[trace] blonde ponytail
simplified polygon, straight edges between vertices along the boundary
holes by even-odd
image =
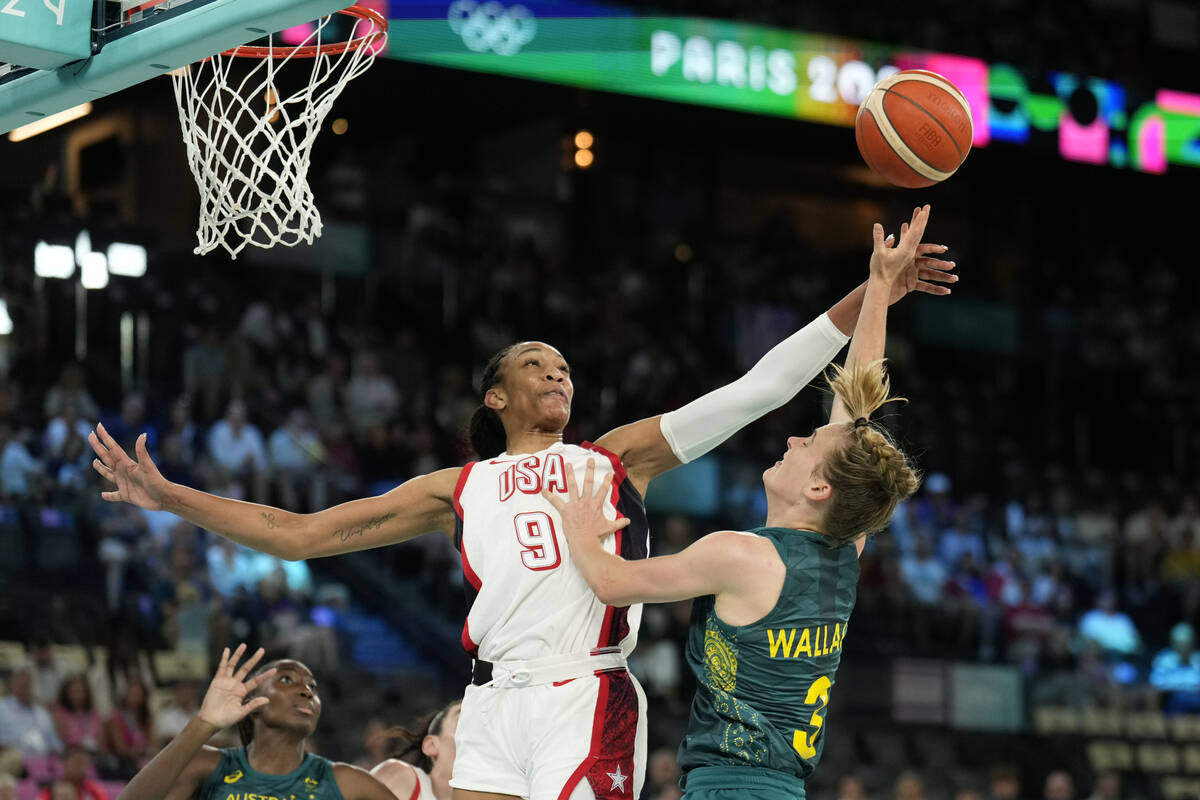
[[[847,443],[829,455],[821,467],[822,474],[834,490],[824,520],[824,531],[837,545],[850,541],[861,535],[878,532],[886,527],[898,503],[914,494],[919,486],[920,477],[915,467],[886,431],[865,423],[872,413],[888,402],[905,399],[890,396],[890,382],[882,359],[866,364],[857,363],[847,369],[834,364],[829,381],[831,390],[855,421],[847,425]]]

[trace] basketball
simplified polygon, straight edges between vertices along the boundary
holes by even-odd
[[[860,107],[856,119],[856,140],[861,155],[870,168],[890,183],[905,188],[922,188],[944,181],[956,171],[969,153],[973,136],[973,124],[968,103],[956,86],[942,75],[924,70],[903,70],[895,73],[877,82]]]

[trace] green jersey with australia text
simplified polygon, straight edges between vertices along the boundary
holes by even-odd
[[[714,595],[694,599],[685,657],[698,682],[688,728],[679,752],[679,763],[684,773],[700,767],[762,767],[805,778],[813,771],[822,754],[826,710],[856,597],[859,566],[854,543],[831,548],[826,537],[816,532],[781,528],[758,528],[749,532],[771,540],[786,567],[786,577],[775,607],[760,620],[745,626],[728,625],[716,616]]]
[[[335,781],[332,762],[308,752],[296,770],[282,775],[274,775],[258,772],[250,767],[244,747],[221,749],[221,760],[217,768],[201,785],[194,796],[194,800],[345,800]]]

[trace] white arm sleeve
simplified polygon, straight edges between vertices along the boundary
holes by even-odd
[[[823,370],[849,339],[832,322],[826,313],[770,350],[741,378],[709,393],[674,411],[662,415],[659,427],[679,462],[687,463],[715,448],[744,426],[788,402]]]

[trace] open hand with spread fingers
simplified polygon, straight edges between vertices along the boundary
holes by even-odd
[[[926,205],[915,209],[909,222],[902,224],[899,237],[889,236],[885,238],[883,226],[877,222],[873,227],[874,248],[871,259],[871,276],[888,282],[890,288],[889,305],[893,304],[910,292],[917,291],[937,295],[951,294],[950,288],[941,284],[957,282],[958,277],[950,272],[955,266],[954,262],[933,258],[932,254],[946,252],[946,246],[921,243],[930,214],[930,207]]]
[[[612,480],[601,481],[598,492],[594,490],[595,480],[595,461],[589,458],[583,483],[580,489],[572,464],[567,464],[565,473],[568,492],[566,500],[547,490],[543,490],[542,494],[560,513],[564,528],[564,533],[569,543],[586,539],[601,540],[626,527],[630,522],[629,518],[608,519],[603,512],[605,499],[612,493]]]
[[[231,655],[228,646],[223,651],[221,661],[197,714],[202,721],[222,729],[234,724],[269,702],[269,698],[260,696],[247,700],[257,687],[275,673],[275,669],[268,670],[250,680],[246,679],[265,652],[262,647],[238,667],[246,649],[244,642]]]
[[[919,292],[939,296],[951,295],[951,287],[942,284],[953,284],[958,282],[959,276],[952,272],[956,266],[955,262],[933,257],[944,253],[949,249],[946,245],[923,243],[917,245],[915,256],[897,280],[892,284],[888,304],[893,305],[911,292]],[[902,228],[902,236],[907,227],[906,223]],[[894,244],[895,238],[888,245]]]
[[[141,434],[135,442],[136,461],[128,455],[100,424],[87,437],[97,457],[92,463],[97,473],[117,487],[115,491],[104,491],[101,495],[104,500],[112,502],[124,501],[149,510],[163,510],[166,491],[171,484],[163,477],[150,457],[146,448],[146,433]]]

